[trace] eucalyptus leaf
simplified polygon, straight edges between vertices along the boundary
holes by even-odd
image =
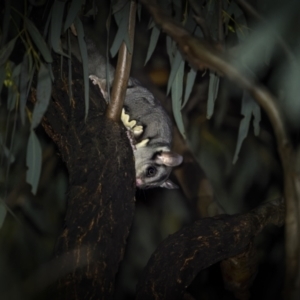
[[[244,140],[247,136],[248,135],[249,127],[252,115],[254,116],[254,126],[255,134],[258,135],[259,133],[260,112],[260,108],[257,104],[249,94],[248,92],[244,91],[242,100],[242,104],[241,113],[244,117],[241,121],[239,129],[237,144],[233,161],[233,163],[236,163],[242,144]]]
[[[61,46],[61,42],[60,38],[62,31],[62,23],[64,11],[65,4],[66,3],[61,1],[55,0],[52,8],[51,19],[51,29],[50,33],[51,39],[51,43],[52,47],[55,52],[67,57],[67,54],[64,53]]]
[[[30,72],[29,75],[29,82],[27,86],[27,99],[31,88],[32,83],[35,72],[35,66],[31,67],[33,68],[28,68],[30,69],[29,72]],[[29,57],[31,57],[30,55]],[[30,62],[29,63],[30,65]]]
[[[258,104],[253,99],[253,107],[252,112],[254,119],[253,121],[254,131],[255,136],[258,136],[260,132],[260,124],[259,126],[261,119],[261,110]]]
[[[15,37],[15,38],[11,40],[3,47],[1,47],[0,52],[0,66],[1,66],[6,63],[7,60],[12,52],[14,48],[17,37]]]
[[[167,91],[167,95],[168,95],[173,84],[173,82],[176,76],[180,66],[183,61],[182,55],[181,54],[179,50],[177,49],[173,62],[171,66],[171,70],[168,81]]]
[[[118,12],[123,9],[125,5],[130,1],[128,0],[118,0],[114,5],[113,3],[112,10],[112,14],[114,14]]]
[[[52,6],[51,8],[48,15],[44,28],[43,35],[44,39],[46,40],[47,35],[49,31],[51,19],[52,19]]]
[[[87,119],[89,107],[89,81],[88,60],[88,56],[86,44],[84,38],[84,31],[82,23],[78,17],[76,17],[75,21],[74,25],[75,24],[79,46],[82,59],[83,71],[84,86],[85,90],[84,92],[85,98],[85,120]]]
[[[37,90],[36,94],[37,100],[34,106],[34,111],[33,109],[31,128],[32,129],[36,128],[38,126],[48,107],[51,95],[52,87],[52,82],[50,74],[48,69],[45,65],[41,63],[39,73],[38,71],[37,86]]]
[[[210,119],[213,114],[214,110],[214,106],[216,98],[217,98],[219,86],[219,78],[214,71],[209,71],[209,83],[208,94],[207,113],[207,118]]]
[[[148,49],[146,58],[144,66],[146,64],[152,55],[154,51],[157,44],[158,39],[160,34],[160,29],[156,26],[155,25],[152,29],[151,35],[150,37],[150,41]]]
[[[63,31],[65,32],[70,26],[74,21],[80,10],[83,4],[83,0],[72,0],[71,4],[69,8],[67,16],[64,24],[64,28]]]
[[[27,28],[30,35],[36,45],[38,49],[41,53],[46,62],[51,63],[53,62],[52,57],[49,49],[44,39],[38,30],[35,26],[29,19],[25,17],[25,21],[26,27]]]
[[[175,120],[175,121],[180,132],[184,138],[186,138],[184,125],[183,122],[181,110],[182,104],[183,85],[184,69],[184,65],[185,63],[183,59],[180,64],[174,79],[173,82],[171,91],[172,95],[172,107]]]
[[[20,109],[20,115],[21,121],[24,126],[25,123],[25,110],[27,98],[27,92],[28,88],[27,87],[30,80],[29,71],[29,56],[31,56],[30,53],[26,53],[23,58],[22,65],[21,63],[20,82],[20,103],[19,107]]]
[[[170,38],[172,37],[166,36],[166,44],[167,52],[171,66],[174,58],[174,54],[176,50],[176,47],[174,45],[174,41]]]
[[[47,64],[47,67],[49,71],[52,82],[54,82],[55,78],[54,79],[54,74],[52,68],[52,64]]]
[[[182,109],[185,106],[190,96],[192,89],[194,85],[197,73],[193,68],[191,68],[187,75],[187,78],[185,90],[184,101],[182,105]]]
[[[26,164],[28,168],[27,172],[26,173],[26,182],[30,184],[32,188],[31,187],[31,191],[34,195],[36,194],[39,181],[41,172],[42,160],[42,152],[40,143],[34,131],[35,130],[31,130],[29,138],[27,147]]]
[[[154,18],[150,18],[147,28],[149,30],[153,28],[156,24],[154,20],[152,19]]]
[[[1,200],[0,203],[0,228],[2,228],[5,218],[7,214],[7,210],[6,207],[2,202]]]
[[[122,10],[117,10],[119,11],[116,11],[113,15],[117,25],[119,27],[123,17],[123,13]]]
[[[110,50],[112,57],[114,57],[117,53],[123,41],[125,42],[129,52],[132,53],[132,46],[129,40],[128,31],[128,27],[130,3],[128,2],[119,12],[115,14],[115,16],[119,14],[120,13],[122,13],[122,16],[119,21],[117,34],[116,35]]]
[[[12,164],[15,160],[15,156],[11,152],[6,146],[4,142],[1,133],[0,136],[0,140],[1,152],[2,150],[5,156],[8,160],[9,164]]]

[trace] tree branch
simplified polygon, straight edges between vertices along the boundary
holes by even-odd
[[[284,196],[286,203],[286,292],[296,291],[300,299],[300,288],[297,284],[297,278],[300,278],[299,258],[300,248],[299,240],[300,228],[300,221],[298,204],[300,199],[299,191],[296,189],[298,180],[295,168],[295,154],[290,142],[283,122],[283,118],[277,105],[274,96],[263,86],[255,82],[253,78],[247,76],[225,58],[225,55],[209,44],[206,41],[195,38],[185,29],[166,14],[162,12],[155,1],[140,0],[148,10],[157,24],[169,35],[176,41],[180,50],[185,58],[191,65],[197,69],[209,68],[218,72],[224,75],[234,82],[241,88],[247,90],[268,115],[274,131],[277,142],[278,150],[284,174]]]
[[[163,241],[152,255],[137,285],[137,295],[136,299],[181,299],[186,289],[200,271],[218,262],[227,258],[232,257],[245,251],[253,241],[254,237],[268,224],[273,224],[279,226],[283,225],[284,221],[284,203],[280,200],[265,203],[265,204],[245,214],[239,214],[231,216],[227,215],[222,215],[211,218],[204,218],[197,221],[192,225],[180,230]]]
[[[106,117],[117,122],[120,121],[121,112],[122,110],[128,84],[128,81],[131,67],[132,55],[127,48],[127,47],[124,41],[121,46],[119,51],[118,60],[116,68],[110,103],[108,105],[106,113]],[[136,1],[131,0],[130,7],[128,29],[129,42],[131,45],[131,49],[133,53],[134,41],[135,22],[136,8]]]
[[[73,100],[71,106],[69,101],[68,72],[67,64],[63,64],[63,70],[61,70],[60,57],[56,56],[53,65],[54,78],[60,78],[53,86],[50,104],[42,123],[46,131],[57,145],[61,156],[67,167],[69,176],[68,195],[66,213],[63,230],[56,243],[55,256],[58,258],[62,256],[69,258],[61,263],[57,274],[63,274],[54,292],[53,299],[112,299],[114,292],[115,277],[124,254],[129,230],[134,216],[135,171],[132,150],[124,128],[121,124],[104,117],[105,102],[98,88],[90,83],[90,112],[86,121],[84,117],[83,84],[81,66],[75,58],[72,63],[73,71]],[[74,262],[70,271],[70,261]],[[87,262],[83,267],[82,262]]]

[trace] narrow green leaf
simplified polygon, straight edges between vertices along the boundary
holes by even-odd
[[[253,103],[253,107],[252,112],[254,118],[253,120],[254,132],[255,136],[258,136],[260,132],[260,126],[259,124],[261,120],[261,110],[259,105],[252,99]]]
[[[52,16],[52,8],[54,7],[51,7],[51,8],[48,15],[47,20],[45,24],[45,25],[44,29],[43,34],[44,39],[45,41],[48,34],[50,26],[50,24]]]
[[[185,90],[184,101],[182,105],[182,109],[185,106],[190,96],[192,89],[193,88],[197,73],[192,67],[187,75],[187,79],[186,86]]]
[[[150,18],[147,28],[149,30],[153,28],[156,24],[154,20],[152,19],[154,18]]]
[[[32,129],[36,128],[39,124],[42,118],[48,107],[52,89],[52,83],[49,71],[47,67],[43,64],[41,64],[40,69],[38,73],[37,86],[37,101],[35,104],[32,116],[31,130]]]
[[[129,52],[132,53],[132,47],[129,41],[128,32],[128,19],[129,15],[130,3],[128,2],[119,12],[115,14],[115,19],[117,14],[118,16],[121,12],[122,14],[119,20],[118,29],[117,33],[114,40],[110,50],[112,57],[114,57],[117,53],[123,41],[125,42]]]
[[[0,203],[0,228],[2,228],[7,212],[6,206],[2,203],[2,200]]]
[[[63,31],[65,32],[70,26],[74,21],[80,10],[83,4],[83,0],[72,0],[71,4],[69,8],[65,23],[64,22],[64,27]]]
[[[210,75],[209,84],[208,94],[207,113],[207,118],[210,119],[213,114],[214,110],[214,106],[216,98],[217,98],[219,86],[219,78],[214,71],[209,71],[209,77]]]
[[[24,126],[25,123],[25,110],[27,98],[27,92],[28,88],[27,87],[30,80],[29,69],[29,56],[32,56],[28,53],[26,53],[23,58],[22,65],[21,63],[20,82],[20,106],[19,104],[20,111],[20,115],[21,121]]]
[[[3,152],[6,158],[9,159],[9,164],[11,164],[15,161],[15,157],[6,146],[3,140],[3,138],[1,134],[0,135],[0,142],[1,152]]]
[[[84,96],[85,94],[85,120],[87,119],[89,107],[89,81],[88,60],[88,56],[86,44],[84,38],[84,31],[82,23],[78,17],[76,17],[75,22],[75,24],[74,22],[76,28],[79,46],[82,59],[83,71],[83,75],[85,91]]]
[[[35,72],[35,66],[31,67],[33,68],[29,68],[30,71],[29,76],[29,82],[27,86],[27,90],[26,95],[27,93],[27,99],[31,88],[33,79]],[[31,57],[30,55],[29,57]],[[30,61],[30,59],[28,60]],[[30,62],[28,63],[30,64]]]
[[[254,106],[254,101],[248,93],[244,91],[242,101],[241,113],[244,117],[241,121],[239,129],[237,144],[233,161],[234,165],[238,159],[238,155],[240,151],[242,144],[244,140],[247,136],[248,135],[249,127]]]
[[[29,33],[35,44],[41,53],[46,62],[51,63],[53,62],[52,57],[49,49],[44,39],[38,30],[35,26],[30,20],[25,17],[25,23]]]
[[[117,12],[113,14],[115,21],[118,27],[119,27],[123,17],[123,13],[121,11],[117,11]]]
[[[42,152],[40,143],[34,131],[35,130],[31,130],[29,138],[27,147],[26,164],[28,168],[27,172],[26,173],[26,182],[30,184],[32,187],[31,191],[34,195],[36,194],[39,181],[41,172],[42,160]]]
[[[175,49],[173,40],[167,35],[166,38],[166,46],[169,59],[171,66],[174,58]]]
[[[183,85],[184,69],[184,65],[185,63],[183,59],[180,64],[177,72],[173,81],[171,92],[172,94],[172,107],[175,120],[178,128],[183,137],[186,138],[184,125],[183,122],[181,110],[182,104]]]
[[[150,41],[148,49],[146,58],[144,66],[146,64],[152,55],[155,48],[157,44],[158,39],[160,34],[160,29],[155,26],[152,29],[151,35],[150,37]]]
[[[16,37],[13,39],[5,45],[4,46],[0,51],[0,66],[2,66],[6,62],[13,50],[17,39]]]
[[[64,56],[68,56],[62,50],[60,37],[62,32],[62,23],[65,4],[65,2],[55,0],[52,8],[51,21],[51,29],[50,33],[51,37],[51,44],[54,51]]]
[[[112,7],[112,14],[114,14],[118,12],[123,9],[125,5],[130,1],[128,0],[120,0],[116,2]]]
[[[48,67],[49,72],[52,82],[54,82],[55,78],[54,79],[54,74],[52,68],[52,64],[47,64],[47,69]]]
[[[171,66],[171,70],[168,81],[167,91],[167,95],[168,95],[173,84],[173,82],[175,78],[179,68],[183,60],[183,59],[179,50],[177,49],[173,62]]]

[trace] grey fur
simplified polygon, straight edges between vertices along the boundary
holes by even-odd
[[[153,94],[141,85],[138,80],[130,77],[124,103],[124,107],[131,120],[135,120],[137,126],[142,126],[143,131],[137,136],[132,133],[134,142],[130,139],[134,150],[136,174],[136,183],[139,188],[150,188],[158,186],[168,188],[176,188],[177,186],[168,178],[173,167],[179,165],[182,161],[182,157],[178,154],[171,152],[172,132],[172,125],[169,117],[158,100],[154,98]],[[107,101],[106,66],[106,60],[100,53],[94,43],[88,37],[86,40],[88,55],[89,73],[93,79],[94,84],[98,84],[104,97]],[[72,52],[81,62],[81,57],[77,43],[72,37]],[[109,64],[109,86],[112,85],[115,69]],[[138,147],[140,142],[145,145]]]

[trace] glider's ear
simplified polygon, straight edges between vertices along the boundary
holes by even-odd
[[[168,166],[173,167],[177,166],[181,164],[183,160],[183,157],[180,155],[174,152],[168,151],[170,152],[163,152],[157,155],[155,161],[156,163],[161,164]]]

